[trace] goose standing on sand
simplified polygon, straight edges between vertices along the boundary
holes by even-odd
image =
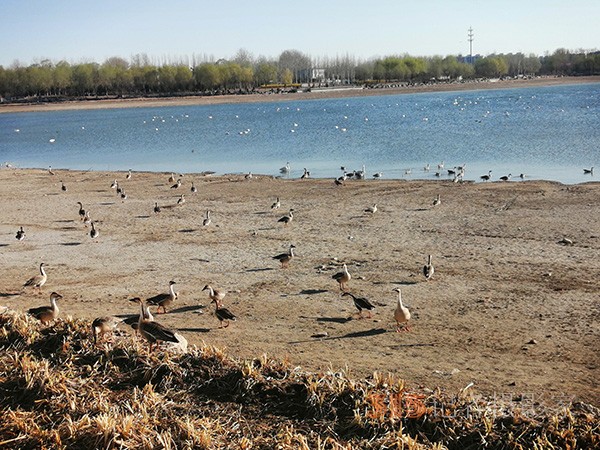
[[[123,319],[124,323],[131,326],[135,331],[137,335],[137,328],[139,320],[139,315],[135,315]],[[150,312],[148,308],[143,309],[144,315],[144,319],[152,321],[155,320],[153,316]],[[128,300],[131,302],[141,304],[143,299],[136,297]]]
[[[204,227],[208,227],[211,223],[210,212],[210,210],[207,210],[206,212],[206,216],[202,223],[203,228]]]
[[[90,236],[92,239],[96,239],[99,237],[99,233],[97,229],[95,227],[94,222],[91,222],[91,227]]]
[[[16,236],[15,236],[18,241],[22,241],[25,237],[25,232],[22,226],[21,226],[19,230],[17,231]]]
[[[116,178],[111,185],[110,188],[112,189],[116,189],[118,186],[118,182]]]
[[[245,175],[245,179],[248,180],[252,179],[253,177],[252,172],[247,172],[249,173]]]
[[[132,175],[132,169],[129,169],[127,174],[126,177],[127,180],[131,179]]]
[[[354,304],[358,311],[359,318],[363,318],[362,314],[362,310],[367,310],[368,314],[368,318],[371,318],[371,310],[375,309],[375,306],[371,304],[367,298],[361,297],[357,297],[349,292],[343,292],[342,297],[346,296],[350,296],[353,300]]]
[[[512,175],[510,172],[507,176],[504,176],[500,177],[500,180],[503,181],[507,181],[511,179]]]
[[[96,318],[92,323],[91,327],[94,344],[97,344],[99,338],[102,338],[106,333],[111,333],[116,329],[118,325],[124,321],[122,318],[118,318],[113,316],[104,316]]]
[[[161,209],[159,205],[158,206],[158,202],[155,202],[154,210],[153,208],[154,213],[160,213]]]
[[[408,323],[411,317],[410,311],[404,306],[402,302],[401,289],[396,287],[393,291],[398,292],[398,301],[396,309],[394,313],[394,318],[396,322],[396,332],[401,332],[401,324],[405,325],[404,326],[404,331],[410,331],[410,327],[409,327]]]
[[[215,289],[210,285],[205,285],[205,286],[202,290],[202,291],[207,290],[209,291],[209,298],[212,300],[216,300],[220,302],[225,297],[226,293],[226,292],[219,290]]]
[[[428,259],[427,264],[423,266],[423,274],[428,282],[433,275],[434,273],[434,268],[432,264],[432,255],[428,255]]]
[[[169,293],[164,293],[151,297],[146,300],[147,305],[151,306],[156,304],[157,308],[157,314],[159,314],[162,307],[163,313],[167,313],[166,307],[171,305],[178,297],[178,294],[174,290],[175,281],[169,281]]]
[[[65,192],[67,191],[67,187],[66,186],[63,182],[62,180],[61,183],[61,189],[64,193]]]
[[[441,197],[438,193],[432,204],[433,207],[437,206],[441,204]]]
[[[291,171],[291,167],[289,162],[287,162],[285,166],[284,166],[279,169],[280,173],[287,174]]]
[[[168,182],[171,183],[175,182],[175,178],[173,173],[171,173],[170,178],[169,176]]]
[[[23,288],[29,287],[38,288],[41,293],[42,286],[47,282],[47,275],[44,269],[44,263],[41,263],[39,268],[40,274],[33,277],[28,280],[24,283]]]
[[[593,166],[589,169],[584,168],[583,170],[584,174],[593,174],[594,172],[594,168]]]
[[[120,196],[123,202],[128,198],[128,197],[125,191],[122,188]]]
[[[304,167],[304,171],[301,177],[299,178],[303,179],[307,179],[310,175],[310,172],[305,168]]]
[[[347,266],[344,262],[342,272],[335,273],[331,278],[335,280],[339,283],[339,287],[341,291],[345,291],[346,289],[346,284],[351,280],[351,276],[347,268]]]
[[[77,202],[78,206],[79,204],[79,209],[78,213],[80,217],[80,220],[83,220],[85,216],[86,213],[81,202]]]
[[[176,183],[170,187],[172,188],[170,189],[176,189],[180,187],[182,183],[181,179],[178,179]]]
[[[274,259],[280,261],[281,264],[281,268],[286,268],[288,267],[291,260],[295,257],[294,253],[295,245],[291,244],[287,253],[283,253],[272,257]]]
[[[273,210],[279,209],[281,205],[279,197],[276,197],[276,201],[271,205],[271,209],[275,209]]]
[[[220,300],[216,299],[212,299],[211,302],[215,304],[215,315],[220,322],[219,328],[227,328],[230,321],[236,321],[236,316],[230,311],[226,308],[222,306]]]
[[[90,210],[86,210],[85,215],[83,219],[83,223],[85,227],[86,227],[91,224]]]
[[[29,314],[42,322],[42,324],[46,325],[57,318],[59,313],[59,309],[57,305],[57,301],[63,298],[61,295],[53,291],[50,296],[51,306],[43,306],[29,309],[27,314]]]
[[[373,214],[378,211],[377,204],[374,204],[374,205],[365,209],[364,212],[368,213]]]
[[[283,226],[286,226],[293,221],[293,213],[294,209],[290,209],[289,214],[286,216],[281,217],[281,218],[277,220],[285,225]]]
[[[141,310],[138,321],[138,332],[150,343],[150,352],[152,351],[154,344],[161,342],[171,342],[178,343],[179,341],[174,331],[155,321],[146,319],[147,313],[147,307],[142,300],[140,303]]]
[[[197,192],[197,188],[195,186],[193,181],[192,180],[191,185],[190,191],[193,193],[196,193]]]
[[[177,204],[180,205],[184,204],[186,200],[185,199],[184,193],[183,195],[182,193],[179,199],[178,198]]]
[[[48,171],[49,175],[55,175],[55,174],[52,170],[52,166],[49,166]]]
[[[116,194],[119,195],[123,192],[122,188],[119,185],[117,181],[116,183],[116,188],[115,186],[116,192]]]
[[[480,179],[483,181],[487,181],[491,179],[491,175],[492,171],[490,170],[489,169],[488,174],[480,176]]]

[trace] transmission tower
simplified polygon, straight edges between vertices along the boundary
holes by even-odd
[[[468,40],[470,47],[469,60],[472,65],[473,62],[473,50],[472,52],[473,38],[474,36],[472,27],[470,27],[468,31]]]

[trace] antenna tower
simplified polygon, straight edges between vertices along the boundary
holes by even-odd
[[[473,38],[474,36],[472,27],[470,27],[468,31],[468,40],[470,47],[469,59],[471,64],[473,63],[473,53],[472,49],[473,43]]]

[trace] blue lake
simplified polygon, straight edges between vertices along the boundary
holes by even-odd
[[[521,172],[529,179],[547,179],[570,184],[593,180],[595,175],[584,175],[583,169],[599,164],[596,172],[600,175],[600,83],[530,88],[394,95],[355,98],[220,105],[0,114],[0,163],[8,162],[17,167],[63,168],[89,170],[125,170],[179,172],[255,173],[279,175],[279,168],[289,161],[292,168],[291,177],[298,177],[306,166],[314,178],[336,177],[341,174],[340,165],[354,171],[366,166],[367,177],[381,171],[384,178],[434,179],[438,164],[444,160],[445,169],[466,163],[465,179],[476,180],[492,169],[492,180],[511,173],[516,180]],[[429,163],[432,171],[422,170]]]

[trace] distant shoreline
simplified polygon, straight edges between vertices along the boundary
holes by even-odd
[[[269,102],[298,101],[321,99],[392,95],[431,92],[444,92],[535,87],[578,84],[600,83],[600,76],[587,76],[585,77],[544,77],[528,79],[476,82],[470,81],[459,83],[448,83],[376,89],[344,88],[336,88],[306,92],[279,94],[261,94],[175,97],[72,101],[68,101],[60,103],[6,104],[0,105],[0,114],[7,113],[78,110],[108,109],[146,107],[183,106]]]

